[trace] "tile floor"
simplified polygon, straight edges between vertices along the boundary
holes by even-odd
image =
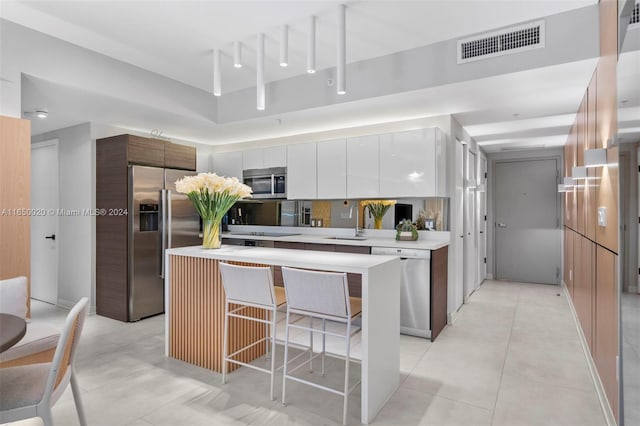
[[[640,425],[640,294],[623,293],[621,302],[622,320],[622,335],[623,369],[624,405],[624,417],[625,425]]]
[[[401,386],[373,422],[377,425],[462,425],[466,426],[499,425],[509,426],[542,425],[575,426],[606,425],[568,304],[561,289],[555,286],[486,281],[460,310],[455,325],[446,328],[434,344],[419,338],[401,336]],[[335,425],[341,422],[341,397],[288,381],[288,406],[268,399],[268,375],[244,367],[231,374],[227,385],[222,387],[219,374],[164,357],[163,333],[164,319],[160,316],[129,325],[98,316],[90,316],[86,323],[78,355],[78,376],[90,425],[130,426],[193,425]],[[72,426],[78,424],[71,393],[68,389],[53,410],[56,425]],[[44,304],[34,303],[33,314],[35,318],[46,318],[61,324],[67,313]],[[340,384],[343,362],[331,359],[326,377],[317,379],[333,385]],[[359,424],[359,387],[350,398],[348,424]],[[359,368],[352,368],[354,380],[359,374]],[[281,380],[277,380],[277,392],[279,396]]]

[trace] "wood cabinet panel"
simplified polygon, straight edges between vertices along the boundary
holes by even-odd
[[[589,347],[593,349],[593,337],[594,307],[593,300],[595,292],[595,283],[594,279],[595,271],[595,243],[574,232],[574,260],[575,258],[574,271],[575,275],[573,299],[577,315]]]
[[[31,205],[30,201],[31,175],[31,136],[30,121],[6,116],[0,116],[0,209],[29,209]],[[30,239],[30,217],[26,215],[11,214],[0,217],[0,279],[6,279],[18,276],[26,276],[28,285],[28,309],[27,316],[30,316],[30,260],[31,256]]]
[[[128,257],[127,231],[127,216],[96,216],[96,314],[123,321],[128,321],[128,311],[127,307],[128,293],[127,261]],[[96,209],[128,209],[128,191],[127,137],[115,137],[96,140]]]
[[[586,103],[587,97],[585,95],[576,115],[575,133],[576,143],[576,164],[581,167],[584,166],[584,152],[586,144]],[[585,235],[585,199],[586,186],[590,183],[586,180],[579,180],[579,184],[576,188],[576,230],[581,234]]]
[[[601,379],[611,407],[617,419],[618,395],[618,382],[616,376],[616,358],[618,354],[618,324],[617,287],[617,266],[618,256],[605,248],[597,246],[596,253],[596,278],[595,307],[596,316],[595,321],[595,337],[593,355],[598,372]]]
[[[573,222],[574,194],[573,188],[564,194],[564,225],[571,229],[575,229],[575,226]],[[572,173],[571,171],[574,163],[573,156],[574,151],[571,142],[571,134],[570,134],[564,148],[564,159],[565,171],[564,176],[570,177]]]
[[[574,240],[573,236],[574,232],[570,228],[565,227],[564,232],[564,243],[565,247],[564,254],[564,281],[571,296],[573,301],[574,284],[573,280],[574,262]]]
[[[585,235],[594,242],[596,238],[597,207],[597,195],[596,174],[597,172],[595,168],[588,168],[589,185],[587,186],[585,208]],[[586,149],[596,149],[596,118],[597,74],[595,73],[588,87],[587,94],[587,110]]]
[[[448,263],[448,247],[444,247],[437,250],[431,250],[430,287],[430,313],[431,335],[431,341],[434,341],[447,324]]]
[[[165,161],[164,152],[165,140],[147,138],[131,135],[121,135],[113,138],[105,138],[108,139],[114,139],[122,137],[128,141],[127,150],[128,148],[128,163],[142,165],[158,167],[164,167]]]
[[[194,171],[196,170],[196,148],[189,146],[177,144],[165,141],[164,148],[164,167],[178,169]]]

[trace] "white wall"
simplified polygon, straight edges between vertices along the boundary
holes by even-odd
[[[59,254],[59,272],[58,305],[72,307],[81,297],[90,297],[92,311],[95,311],[95,218],[91,216],[59,216],[59,234],[57,238]],[[91,139],[91,131],[89,122],[79,125],[31,137],[33,143],[53,139],[59,139],[59,209],[90,209],[95,207],[95,145]]]

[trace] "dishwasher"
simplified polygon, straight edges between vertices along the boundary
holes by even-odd
[[[400,304],[400,330],[401,334],[427,338],[431,338],[430,309],[430,260],[431,250],[382,247],[372,247],[371,255],[391,255],[400,257],[401,269]]]

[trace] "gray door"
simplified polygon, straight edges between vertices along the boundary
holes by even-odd
[[[162,222],[161,217],[160,195],[163,186],[164,170],[160,168],[133,166],[130,169],[130,193],[131,199],[129,219],[130,228],[129,269],[129,320],[134,321],[164,312],[164,282],[161,276],[161,230]]]
[[[560,248],[557,187],[556,183],[557,159],[541,159],[535,160],[500,162],[496,163],[495,178],[495,244],[496,278],[502,280],[551,284],[558,284],[560,260]]]
[[[175,182],[185,176],[191,176],[196,174],[195,172],[171,169],[165,169],[165,184],[167,203],[167,211],[166,236],[167,240],[165,243],[167,248],[171,248],[200,245],[202,244],[202,239],[199,235],[199,216],[192,203],[185,194],[178,193],[175,189]]]

